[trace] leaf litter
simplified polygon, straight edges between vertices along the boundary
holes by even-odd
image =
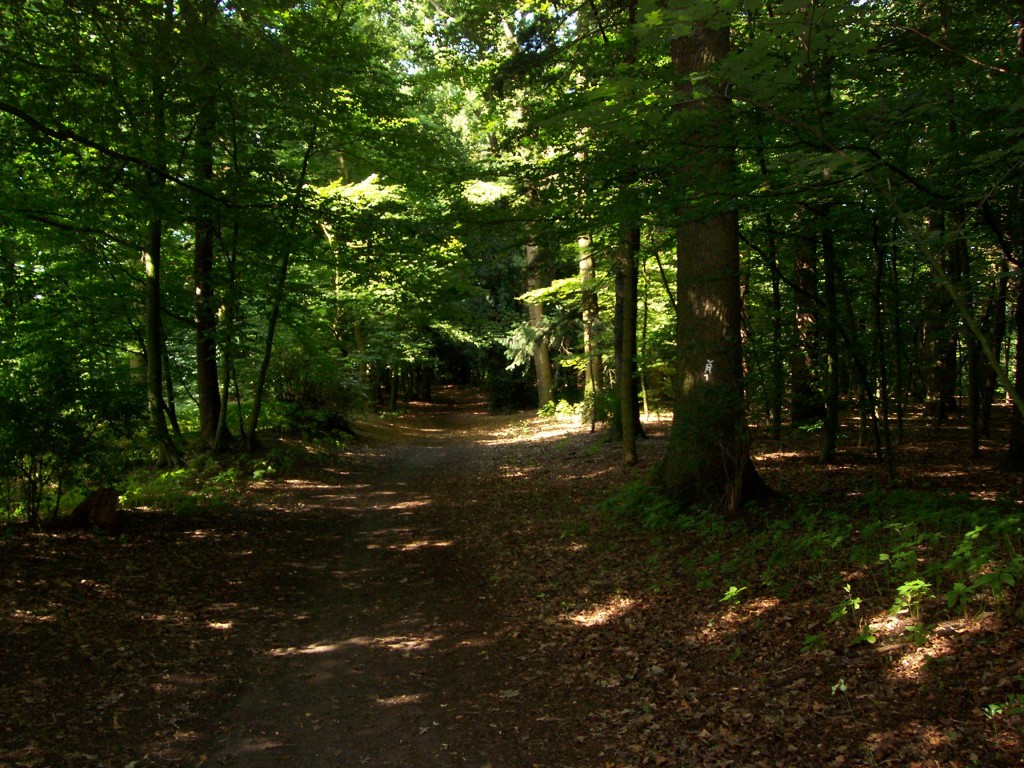
[[[947,625],[916,644],[897,632],[872,643],[849,644],[846,629],[830,622],[836,586],[811,577],[785,595],[752,583],[723,603],[729,583],[707,583],[713,572],[696,572],[693,537],[654,533],[604,511],[608,494],[653,467],[664,448],[665,425],[651,425],[638,471],[620,468],[617,448],[585,430],[542,422],[550,434],[539,440],[537,422],[481,415],[463,406],[452,434],[474,449],[428,482],[441,503],[408,524],[437,526],[479,573],[475,579],[447,581],[443,598],[463,607],[468,618],[485,612],[490,702],[454,691],[424,693],[442,700],[442,718],[418,722],[409,736],[431,740],[430,765],[472,765],[456,729],[486,719],[488,730],[474,731],[481,765],[622,768],[645,766],[1020,766],[1024,755],[1021,711],[1011,705],[1024,694],[1022,629],[989,611]],[[223,717],[244,687],[276,662],[267,650],[284,648],[296,625],[315,624],[329,607],[316,597],[345,538],[314,496],[332,484],[343,492],[355,466],[371,477],[378,462],[389,460],[385,441],[415,439],[417,421],[436,418],[435,410],[410,411],[365,445],[350,445],[327,466],[306,468],[308,484],[267,481],[216,513],[131,511],[122,536],[20,531],[0,541],[0,710],[0,766],[132,766],[228,764],[211,750],[227,729]],[[813,445],[793,443],[782,460],[772,460],[779,447],[762,445],[761,470],[770,483],[793,494],[854,494],[876,482],[879,469],[849,449],[847,464],[823,469],[812,462]],[[904,467],[927,466],[929,481],[965,493],[998,493],[1016,502],[1021,492],[1016,477],[999,473],[996,448],[967,472],[952,429],[945,442],[930,437],[904,456]],[[305,738],[315,740],[342,726],[311,711]],[[431,648],[411,640],[405,652],[430,654]],[[411,532],[414,540],[434,540],[433,531]],[[267,739],[280,754],[290,741]]]

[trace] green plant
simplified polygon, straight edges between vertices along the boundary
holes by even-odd
[[[931,584],[921,579],[914,579],[903,583],[897,589],[897,597],[889,612],[893,615],[909,614],[915,621],[919,621],[922,601],[931,595]]]
[[[739,597],[741,593],[745,591],[748,587],[738,587],[734,585],[729,587],[719,601],[725,603],[732,605],[738,605],[740,601]]]
[[[1001,717],[1020,715],[1024,715],[1024,695],[1020,694],[1009,694],[1006,700],[1002,702],[987,704],[982,710],[986,717],[990,719]]]
[[[809,634],[805,636],[801,649],[802,653],[811,653],[823,651],[827,648],[827,643],[824,635],[820,634]]]

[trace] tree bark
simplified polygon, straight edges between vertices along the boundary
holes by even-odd
[[[664,491],[684,509],[699,505],[733,513],[747,500],[764,495],[765,489],[750,460],[742,378],[740,273],[739,264],[738,213],[734,210],[701,211],[684,210],[677,231],[677,343],[674,414],[666,455],[659,469],[659,482]],[[705,73],[728,53],[729,30],[698,23],[691,35],[674,40],[672,54],[675,72],[681,78],[680,109],[701,111],[702,136],[688,136],[687,162],[681,169],[681,186],[714,194],[716,185],[725,186],[733,171],[732,151],[701,146],[722,134],[729,102],[720,88],[709,95],[695,100],[690,73]]]
[[[527,309],[530,324],[538,335],[533,353],[538,399],[538,406],[541,407],[553,401],[553,376],[548,339],[544,333],[544,306],[538,302],[528,302]],[[536,290],[544,286],[538,261],[539,248],[535,243],[531,242],[526,245],[526,277],[528,290]]]
[[[162,237],[163,225],[159,218],[153,218],[147,226],[146,245],[142,255],[145,277],[145,318],[147,401],[150,425],[157,448],[157,465],[163,467],[180,464],[182,458],[169,432],[166,419],[166,405],[163,398],[163,357],[164,341],[162,325],[161,290],[160,282]]]
[[[835,457],[839,428],[840,391],[839,370],[839,318],[837,292],[837,268],[833,234],[826,223],[822,231],[822,263],[824,275],[823,294],[825,317],[824,331],[825,343],[824,413],[820,457],[821,463],[831,463]]]
[[[790,360],[790,419],[793,424],[800,425],[818,422],[824,418],[824,403],[817,379],[817,373],[820,366],[818,333],[819,327],[817,235],[801,231],[793,240],[795,326],[797,335]],[[806,213],[800,216],[806,220]]]
[[[216,227],[210,200],[204,197],[195,202],[193,227],[194,231],[193,265],[197,395],[201,438],[208,447],[215,447],[221,416],[217,355],[217,304],[214,292],[214,246]],[[197,90],[199,101],[196,106],[195,127],[193,145],[193,166],[196,182],[207,191],[214,177],[214,143],[217,122],[215,88],[211,82],[202,82]],[[197,33],[211,25],[217,10],[215,1],[199,0],[182,5],[182,14]],[[201,61],[197,77],[201,80],[212,80],[216,67],[214,61]]]
[[[578,264],[581,283],[581,291],[583,342],[585,360],[584,377],[584,392],[593,399],[602,388],[602,363],[600,354],[597,349],[595,330],[599,317],[599,308],[597,291],[595,285],[595,271],[592,246],[592,239],[590,235],[583,235],[578,240],[579,260]]]
[[[640,228],[631,226],[620,241],[616,255],[616,377],[619,405],[617,419],[621,433],[624,463],[631,467],[638,462],[637,440],[642,431],[640,419],[636,357],[637,351],[637,330],[638,308],[637,296],[638,274],[636,262],[640,246]]]
[[[157,465],[161,467],[180,465],[183,459],[168,429],[167,420],[168,406],[163,397],[165,344],[162,317],[161,279],[163,224],[161,215],[166,172],[165,142],[166,130],[165,82],[162,74],[155,72],[152,84],[152,110],[155,172],[150,174],[148,186],[149,202],[152,212],[147,228],[142,256],[144,275],[144,286],[147,401],[150,426],[157,449]],[[163,23],[160,28],[162,50],[167,48],[174,6],[165,2]]]

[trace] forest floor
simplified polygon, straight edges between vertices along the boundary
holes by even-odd
[[[788,587],[721,581],[707,563],[745,557],[742,540],[711,558],[694,537],[653,532],[607,512],[603,502],[616,489],[646,474],[664,449],[666,421],[649,424],[639,469],[622,469],[617,448],[586,429],[528,417],[488,415],[481,400],[446,389],[434,405],[412,405],[404,415],[361,424],[362,439],[247,485],[211,510],[128,510],[119,536],[90,532],[9,530],[0,540],[0,767],[207,766],[566,768],[809,766],[1024,766],[1024,692],[1024,631],[995,610],[939,620],[919,642],[880,630],[876,642],[851,644],[830,617],[856,573],[818,579],[814,562],[798,563]],[[1021,479],[998,470],[998,442],[968,461],[958,426],[905,441],[899,464],[903,484],[1013,503],[1022,499]],[[883,483],[882,470],[866,451],[845,447],[836,465],[817,465],[812,440],[795,434],[784,443],[758,439],[754,447],[763,477],[790,497],[850,498]],[[862,612],[884,614],[892,597],[866,591]]]

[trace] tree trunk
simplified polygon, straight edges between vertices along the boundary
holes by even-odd
[[[1024,276],[1018,276],[1016,283],[1016,294],[1014,328],[1016,335],[1015,358],[1015,381],[1018,392],[1024,391]],[[1010,471],[1024,471],[1024,419],[1018,407],[1013,407],[1011,418],[1011,426],[1008,446],[1006,466]]]
[[[166,407],[163,397],[163,360],[164,342],[162,324],[161,293],[160,280],[162,235],[163,227],[161,219],[155,218],[148,223],[147,242],[142,255],[145,277],[145,324],[148,410],[150,425],[157,448],[157,465],[163,467],[180,464],[182,458],[168,430],[166,418]]]
[[[936,284],[925,302],[925,322],[923,332],[922,360],[926,411],[937,426],[943,423],[950,411],[955,409],[956,375],[956,315],[953,303],[944,287]],[[929,235],[940,240],[945,237],[945,216],[940,212],[929,217],[928,224]],[[959,284],[956,265],[950,262],[949,249],[943,247],[943,268],[954,284]]]
[[[746,500],[764,495],[765,488],[750,461],[742,378],[741,323],[738,217],[736,210],[704,211],[684,210],[677,231],[677,347],[673,421],[666,454],[659,468],[659,482],[664,491],[684,509],[697,505],[707,506],[729,513],[737,511]],[[676,74],[681,78],[681,109],[701,112],[703,135],[721,135],[729,102],[720,88],[705,98],[695,99],[690,74],[705,72],[728,53],[729,31],[698,23],[690,35],[673,41],[672,56]],[[691,136],[681,179],[682,188],[715,191],[715,186],[724,187],[732,174],[733,160],[730,150],[705,148],[699,137]]]
[[[822,263],[824,275],[823,292],[825,319],[824,327],[825,345],[824,413],[820,457],[821,463],[831,463],[835,456],[840,422],[839,319],[837,292],[837,269],[834,239],[830,227],[825,223],[822,232]]]
[[[553,401],[553,375],[550,354],[549,344],[544,327],[544,306],[538,302],[528,302],[527,307],[530,324],[538,335],[533,354],[538,396],[538,406],[541,407]],[[526,244],[526,277],[528,290],[536,290],[544,286],[538,261],[539,249],[534,242]]]
[[[214,246],[216,227],[210,200],[202,198],[195,201],[193,226],[194,232],[193,267],[197,394],[201,438],[209,448],[215,445],[221,417],[217,353],[217,304],[214,292]],[[198,88],[193,150],[193,170],[198,184],[208,189],[214,177],[214,143],[217,124],[214,85],[201,82]],[[211,24],[217,11],[216,2],[201,0],[182,5],[182,13],[197,32]],[[198,76],[199,80],[212,79],[217,65],[211,60],[200,61]]]
[[[595,272],[592,248],[592,239],[588,234],[578,238],[579,262],[579,274],[581,281],[581,291],[583,342],[585,360],[584,377],[584,391],[588,397],[594,398],[602,387],[602,363],[600,354],[597,349],[595,330],[599,317],[598,295],[595,285]]]
[[[166,114],[165,105],[165,85],[161,76],[156,74],[152,85],[153,131],[156,174],[151,175],[148,186],[153,214],[147,226],[146,241],[142,254],[144,285],[147,401],[150,426],[157,448],[157,464],[161,467],[177,465],[182,462],[182,457],[169,432],[167,424],[167,405],[163,397],[165,341],[162,322],[161,279],[163,222],[159,212],[162,207],[165,182],[161,174],[165,171]],[[172,20],[173,7],[165,3],[164,25],[160,28],[166,36],[169,32],[169,27]]]
[[[624,464],[634,466],[638,460],[636,442],[642,431],[640,420],[636,359],[638,306],[637,299],[638,271],[636,267],[636,261],[640,246],[640,228],[631,227],[621,240],[616,255],[616,382],[619,404],[617,418],[621,434]]]
[[[280,259],[275,283],[272,287],[272,298],[270,314],[267,320],[267,328],[261,364],[253,393],[253,402],[248,429],[245,436],[248,450],[252,450],[255,445],[266,381],[272,357],[277,325],[286,292],[286,286],[292,253],[290,246],[293,238],[287,238]],[[317,128],[314,124],[304,152],[292,200],[293,207],[288,229],[294,233],[299,219],[299,211],[302,201],[302,191],[306,184],[309,162],[316,144]]]
[[[817,381],[818,357],[818,288],[817,237],[807,233],[799,233],[793,241],[794,265],[794,293],[796,340],[790,360],[790,382],[791,388],[790,417],[793,424],[800,425],[818,422],[824,418],[824,405]]]

